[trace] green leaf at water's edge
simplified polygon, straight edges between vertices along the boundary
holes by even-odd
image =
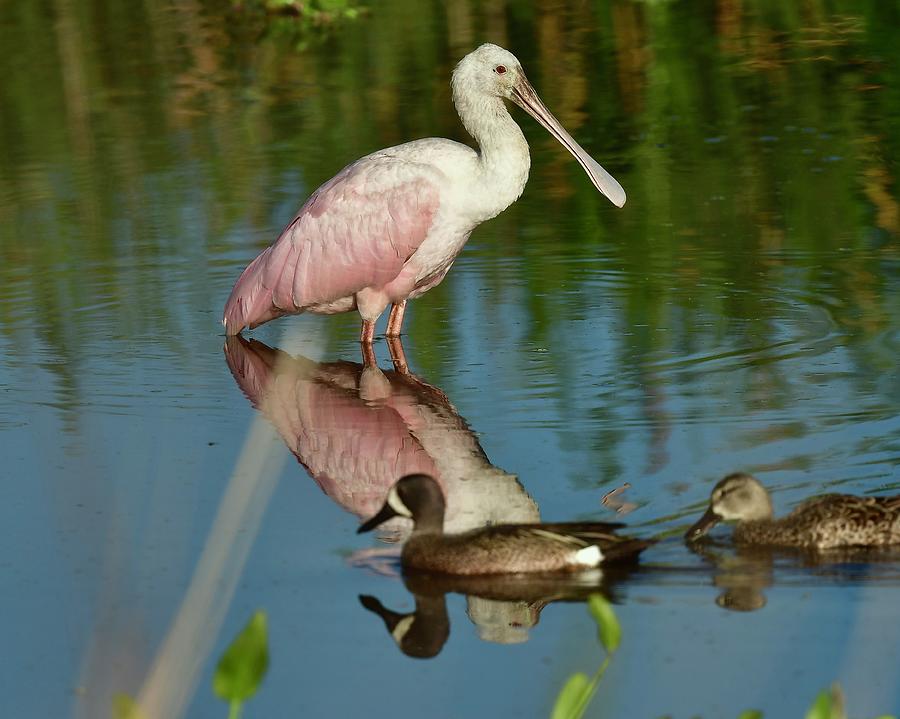
[[[268,668],[267,617],[265,612],[257,610],[243,629],[226,649],[218,662],[213,681],[213,691],[222,699],[229,702],[243,702],[256,692]]]
[[[757,710],[746,710],[739,715],[737,719],[763,719],[764,716],[762,711]]]
[[[592,594],[588,600],[588,608],[598,626],[599,639],[608,653],[614,653],[619,645],[621,637],[621,628],[611,604],[601,594]]]
[[[123,693],[118,693],[113,698],[113,706],[112,715],[114,719],[143,719],[144,716],[140,710],[139,706],[136,701],[130,695]]]
[[[551,714],[551,719],[578,719],[582,715],[587,703],[587,699],[592,690],[592,683],[585,674],[579,672],[572,675],[567,681],[558,695]]]
[[[805,719],[846,719],[846,715],[843,707],[843,698],[839,687],[835,684],[830,688],[819,693],[810,708],[805,715]]]
[[[805,715],[805,719],[831,719],[831,698],[828,690],[824,690],[817,695],[812,705]]]

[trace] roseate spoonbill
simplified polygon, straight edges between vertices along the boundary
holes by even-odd
[[[530,166],[529,148],[520,129],[509,114],[503,100],[511,100],[531,115],[571,152],[600,192],[621,208],[627,198],[620,184],[583,150],[542,103],[514,55],[497,45],[484,44],[464,57],[454,69],[451,84],[454,104],[467,131],[478,143],[480,151],[442,137],[421,139],[369,154],[346,167],[314,192],[272,246],[263,251],[240,275],[225,306],[223,321],[228,336],[284,315],[305,312],[328,314],[357,310],[362,317],[361,342],[371,343],[377,318],[392,303],[386,336],[399,336],[407,300],[418,297],[441,282],[476,226],[502,212],[522,194]]]

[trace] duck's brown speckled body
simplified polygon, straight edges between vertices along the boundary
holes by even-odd
[[[842,494],[830,494],[808,500],[781,519],[775,519],[767,490],[752,475],[737,473],[726,477],[717,484],[713,491],[709,508],[704,516],[688,530],[687,537],[691,541],[699,538],[718,522],[724,520],[735,520],[734,541],[741,544],[771,545],[827,549],[850,546],[875,547],[900,544],[900,495],[866,497]]]

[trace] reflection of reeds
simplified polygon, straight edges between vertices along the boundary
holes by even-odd
[[[277,483],[286,454],[273,428],[260,416],[256,416],[232,476],[227,485],[217,514],[181,605],[172,622],[138,695],[138,704],[147,719],[183,717],[194,692],[199,675],[211,653],[266,508]]]
[[[260,414],[255,415],[233,473],[224,490],[219,508],[183,599],[158,650],[137,697],[137,703],[145,719],[173,719],[184,715],[193,696],[199,676],[211,653],[269,501],[277,484],[286,455],[278,434],[264,417],[266,408],[262,406]]]
[[[5,108],[21,120],[22,133],[5,144],[16,149],[0,159],[0,265],[24,269],[30,315],[67,365],[77,364],[76,336],[95,325],[95,313],[70,310],[107,304],[106,318],[117,336],[149,331],[168,338],[172,325],[200,331],[215,319],[186,310],[198,306],[215,315],[229,280],[247,258],[274,237],[280,224],[315,185],[333,174],[341,165],[375,148],[427,134],[464,138],[450,106],[446,79],[456,58],[482,32],[506,34],[505,13],[521,9],[514,3],[421,7],[410,2],[389,3],[344,29],[349,42],[336,55],[316,49],[300,55],[271,37],[248,43],[240,13],[213,14],[201,3],[179,3],[173,16],[157,1],[128,19],[149,28],[137,44],[128,44],[128,33],[99,33],[94,14],[60,11],[57,26],[23,54],[23,66],[47,67],[39,58],[65,58],[64,76],[40,75],[41,102],[13,71],[2,91]],[[611,160],[612,168],[641,167],[626,183],[641,210],[623,217],[597,211],[596,192],[523,118],[526,135],[541,138],[532,180],[519,207],[479,231],[473,244],[486,260],[521,255],[529,300],[525,307],[536,342],[552,330],[554,288],[580,286],[572,263],[548,265],[560,221],[567,224],[565,251],[586,258],[601,244],[622,252],[629,318],[658,324],[675,301],[667,275],[732,274],[734,268],[684,261],[715,238],[752,275],[786,244],[816,253],[864,236],[866,202],[877,206],[877,225],[893,235],[899,230],[891,176],[866,161],[860,168],[854,137],[878,137],[864,152],[870,157],[890,156],[885,120],[868,111],[855,87],[881,87],[872,65],[854,61],[879,41],[877,21],[832,14],[818,1],[801,13],[779,3],[719,1],[705,13],[668,4],[613,4],[608,11],[565,2],[516,21],[533,28],[538,48],[522,53],[527,69],[547,90],[548,102],[584,136],[587,148]],[[481,261],[478,282],[493,294],[509,292],[512,278]],[[780,65],[785,57],[799,60],[775,78],[754,67],[748,76],[733,77],[734,61]],[[149,84],[133,73],[106,71],[115,58],[132,58],[134,65],[153,69],[158,82]],[[717,290],[692,283],[692,302],[721,314]],[[827,129],[832,139],[825,143],[783,128],[799,122]],[[824,47],[841,52],[839,73],[809,60]],[[454,302],[453,276],[429,301],[441,306]],[[451,50],[442,47],[440,33],[421,29],[452,25]],[[85,276],[53,275],[53,268],[82,266]],[[441,323],[426,323],[416,334],[454,331]],[[0,307],[0,322],[12,332],[13,316]],[[36,240],[24,244],[14,228],[25,227]],[[832,154],[843,159],[814,176]],[[853,305],[855,283],[847,283],[848,307]],[[763,100],[765,112],[742,110]],[[763,319],[767,309],[761,302],[752,313]],[[59,317],[79,331],[64,333]],[[526,225],[532,240],[523,244],[520,235]],[[658,347],[667,335],[649,333]],[[658,270],[646,277],[649,256]],[[840,97],[838,115],[828,110]]]

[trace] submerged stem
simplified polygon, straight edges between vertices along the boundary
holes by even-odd
[[[581,717],[590,703],[597,689],[599,682],[606,670],[610,661],[611,655],[608,654],[590,681],[590,689],[583,697],[580,703],[573,714],[574,717]]]

